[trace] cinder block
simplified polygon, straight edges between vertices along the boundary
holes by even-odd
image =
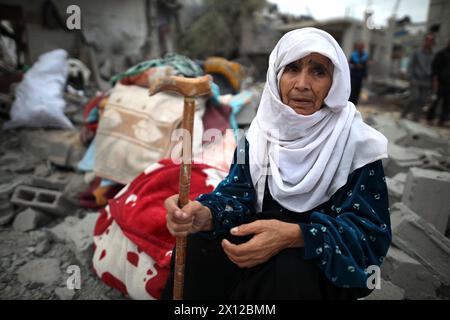
[[[11,202],[17,205],[25,207],[30,207],[38,209],[60,216],[66,216],[72,214],[77,209],[74,205],[63,197],[62,192],[50,190],[28,186],[18,186],[15,190],[11,199]]]
[[[404,298],[410,300],[436,299],[436,290],[440,287],[441,283],[438,277],[431,272],[418,261],[395,247],[391,246],[381,268],[381,275],[393,284],[404,290]]]
[[[443,234],[445,234],[449,220],[450,210],[450,173],[438,171],[415,168],[411,168],[407,176],[402,201],[404,204],[427,221],[431,223]]]
[[[391,224],[393,236],[393,244],[397,247],[402,250],[425,266],[429,271],[438,276],[439,280],[446,286],[450,286],[450,240],[441,233],[431,224],[427,222],[402,203],[395,203],[391,209]]]
[[[58,174],[52,174],[51,176],[45,177],[34,175],[32,181],[32,185],[38,187],[46,189],[57,190],[64,190],[64,189],[68,184],[70,179],[69,179],[68,175]]]

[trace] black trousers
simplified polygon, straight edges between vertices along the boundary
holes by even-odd
[[[448,85],[441,85],[438,90],[438,96],[437,100],[433,101],[433,102],[427,114],[427,120],[431,121],[435,118],[435,114],[438,108],[438,107],[440,103],[442,107],[440,116],[439,121],[440,124],[443,124],[448,120],[450,112],[450,84],[446,84]]]
[[[358,103],[359,98],[362,87],[363,79],[358,77],[351,77],[351,94],[349,100],[350,101],[356,106]]]
[[[263,264],[250,268],[239,268],[228,259],[220,244],[222,239],[212,239],[200,234],[195,234],[188,237],[184,290],[184,300],[191,300],[317,300],[356,299],[367,295],[372,291],[368,289],[354,288],[339,288],[335,286],[328,280],[320,269],[311,261],[303,259],[304,251],[300,248],[285,249]],[[174,252],[172,256],[172,268],[161,299],[166,300],[172,299],[173,281]],[[226,238],[235,243],[241,243],[247,241],[248,237],[241,239],[231,236]]]

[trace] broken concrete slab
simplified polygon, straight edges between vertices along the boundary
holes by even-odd
[[[446,286],[450,285],[450,240],[441,233],[431,224],[419,216],[403,203],[395,203],[391,209],[391,225],[393,237],[393,244],[421,263],[430,271],[439,277],[439,280]]]
[[[33,230],[39,227],[44,225],[52,219],[49,216],[37,210],[31,208],[27,208],[27,209],[19,213],[15,219],[13,224],[13,228],[17,231],[22,232]]]
[[[69,216],[61,223],[50,229],[49,228],[49,233],[53,240],[57,242],[66,243],[69,237],[68,234],[73,226],[77,223],[78,223],[80,219],[76,217],[73,217]]]
[[[386,280],[382,278],[380,284],[381,288],[379,289],[374,289],[371,294],[363,299],[361,300],[404,300],[405,298],[405,290],[404,290],[391,282]]]
[[[55,240],[69,244],[70,247],[80,262],[86,265],[90,265],[92,257],[93,243],[93,234],[95,225],[99,214],[97,213],[89,213],[82,220],[71,217],[66,218],[65,221],[51,229],[50,232]]]
[[[33,283],[37,283],[45,285],[50,285],[56,283],[60,278],[62,274],[59,265],[60,263],[58,259],[51,258],[47,259],[40,258],[31,261],[27,263],[21,267],[17,270],[18,279],[22,284]]]
[[[397,202],[401,202],[404,190],[404,186],[406,181],[407,175],[406,173],[398,173],[398,174],[391,178],[387,177],[386,180],[387,185],[388,189],[390,203],[392,204]]]
[[[440,279],[420,263],[420,262],[393,246],[391,246],[381,268],[381,275],[395,285],[403,289],[404,298],[410,300],[421,300],[425,299],[429,300],[436,299],[436,291],[441,285]]]
[[[422,125],[419,123],[405,119],[402,119],[397,122],[399,126],[407,131],[408,135],[396,141],[397,144],[404,146],[421,148],[430,149],[435,149],[447,146],[448,141],[442,138],[439,133],[434,130]]]
[[[76,168],[77,164],[83,157],[86,149],[82,144],[80,140],[78,131],[72,130],[41,130],[28,130],[20,132],[20,140],[22,149],[41,159],[47,159],[58,166]]]
[[[423,218],[434,225],[442,234],[445,234],[449,222],[450,210],[450,173],[440,171],[428,170],[417,168],[411,168],[407,176],[402,201],[409,208]]]
[[[388,144],[388,151],[389,159],[383,159],[383,163],[385,171],[386,176],[391,177],[395,175],[400,172],[407,172],[410,167],[419,167],[423,165],[424,155],[420,153],[415,150],[411,150],[405,147],[400,146],[390,142]]]
[[[11,202],[20,206],[35,208],[59,216],[65,216],[73,214],[75,212],[76,208],[73,203],[64,198],[62,192],[58,191],[50,190],[28,186],[23,186],[23,185],[16,188],[11,199]]]

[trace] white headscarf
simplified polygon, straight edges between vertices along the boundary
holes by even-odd
[[[257,191],[258,210],[262,209],[265,182],[268,175],[268,185],[272,197],[288,210],[301,213],[308,211],[327,201],[341,187],[346,184],[349,174],[360,167],[380,159],[387,157],[387,139],[380,133],[363,122],[360,114],[348,99],[350,94],[350,76],[348,63],[345,54],[332,36],[321,30],[313,28],[304,28],[289,32],[280,39],[270,55],[266,82],[258,110],[247,134],[249,145],[250,170],[253,183]],[[285,66],[312,53],[318,53],[329,58],[334,66],[333,81],[329,92],[324,101],[325,106],[313,114],[306,116],[298,114],[288,106],[281,102],[279,82]],[[274,140],[273,136],[278,136],[279,140]]]

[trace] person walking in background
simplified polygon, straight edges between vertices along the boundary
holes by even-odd
[[[357,105],[363,81],[367,76],[367,65],[369,56],[364,50],[364,45],[361,41],[355,44],[355,49],[352,53],[349,60],[351,79],[351,94],[349,100],[350,101]]]
[[[432,71],[433,49],[435,42],[435,38],[433,33],[427,33],[423,40],[422,47],[415,50],[411,56],[408,68],[408,75],[410,83],[410,99],[407,106],[402,113],[403,118],[407,117],[409,113],[413,113],[413,121],[419,121],[421,114],[422,107],[425,105],[431,94],[432,82]]]
[[[438,125],[443,126],[448,119],[450,110],[450,39],[448,39],[447,47],[438,52],[433,60],[432,65],[433,92],[436,96],[427,114],[427,119],[430,125],[431,125],[434,119],[437,107],[441,102],[442,107]]]

